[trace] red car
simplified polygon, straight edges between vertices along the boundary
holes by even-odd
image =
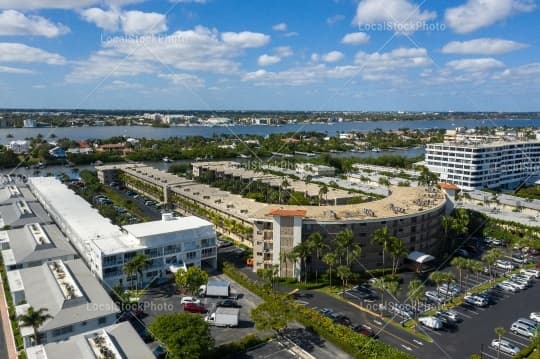
[[[183,310],[187,312],[196,313],[206,313],[206,309],[203,305],[194,303],[184,303],[183,306]]]

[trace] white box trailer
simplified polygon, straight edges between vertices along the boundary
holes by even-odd
[[[238,308],[234,308],[218,307],[215,312],[205,318],[206,321],[211,325],[222,327],[237,327],[239,323],[240,309]]]
[[[221,297],[226,298],[230,296],[230,283],[227,281],[209,280],[206,285],[201,285],[199,289],[199,297]]]

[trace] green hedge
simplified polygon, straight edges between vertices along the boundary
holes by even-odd
[[[251,334],[244,337],[239,340],[234,342],[221,345],[214,348],[205,359],[226,359],[231,357],[234,355],[245,352],[251,348],[266,342],[269,338],[259,338],[256,334]]]
[[[20,331],[16,317],[15,307],[13,302],[8,283],[7,275],[2,256],[0,256],[0,269],[3,285],[4,294],[8,305],[8,311],[11,323],[12,330],[13,332],[17,350],[20,351],[19,359],[26,359],[26,352],[23,350],[24,348],[23,340]]]
[[[324,338],[356,358],[379,358],[384,357],[387,359],[415,358],[377,340],[372,339],[357,333],[347,327],[335,324],[329,319],[323,316],[319,312],[292,302],[283,305],[294,305],[295,319]],[[231,263],[223,262],[223,272],[244,287],[266,300],[271,300],[272,297],[271,292],[262,282],[253,282],[243,273],[238,271]]]

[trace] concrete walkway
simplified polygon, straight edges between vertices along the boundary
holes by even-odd
[[[2,325],[0,331],[0,357],[10,359],[17,359],[18,357],[16,346],[9,316],[8,306],[6,301],[5,294],[3,289],[3,283],[0,277],[0,283],[2,286],[0,289],[0,317]]]

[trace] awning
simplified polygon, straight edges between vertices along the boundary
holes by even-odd
[[[410,260],[421,264],[429,262],[435,260],[435,257],[431,255],[422,252],[416,251],[412,251],[406,258]]]

